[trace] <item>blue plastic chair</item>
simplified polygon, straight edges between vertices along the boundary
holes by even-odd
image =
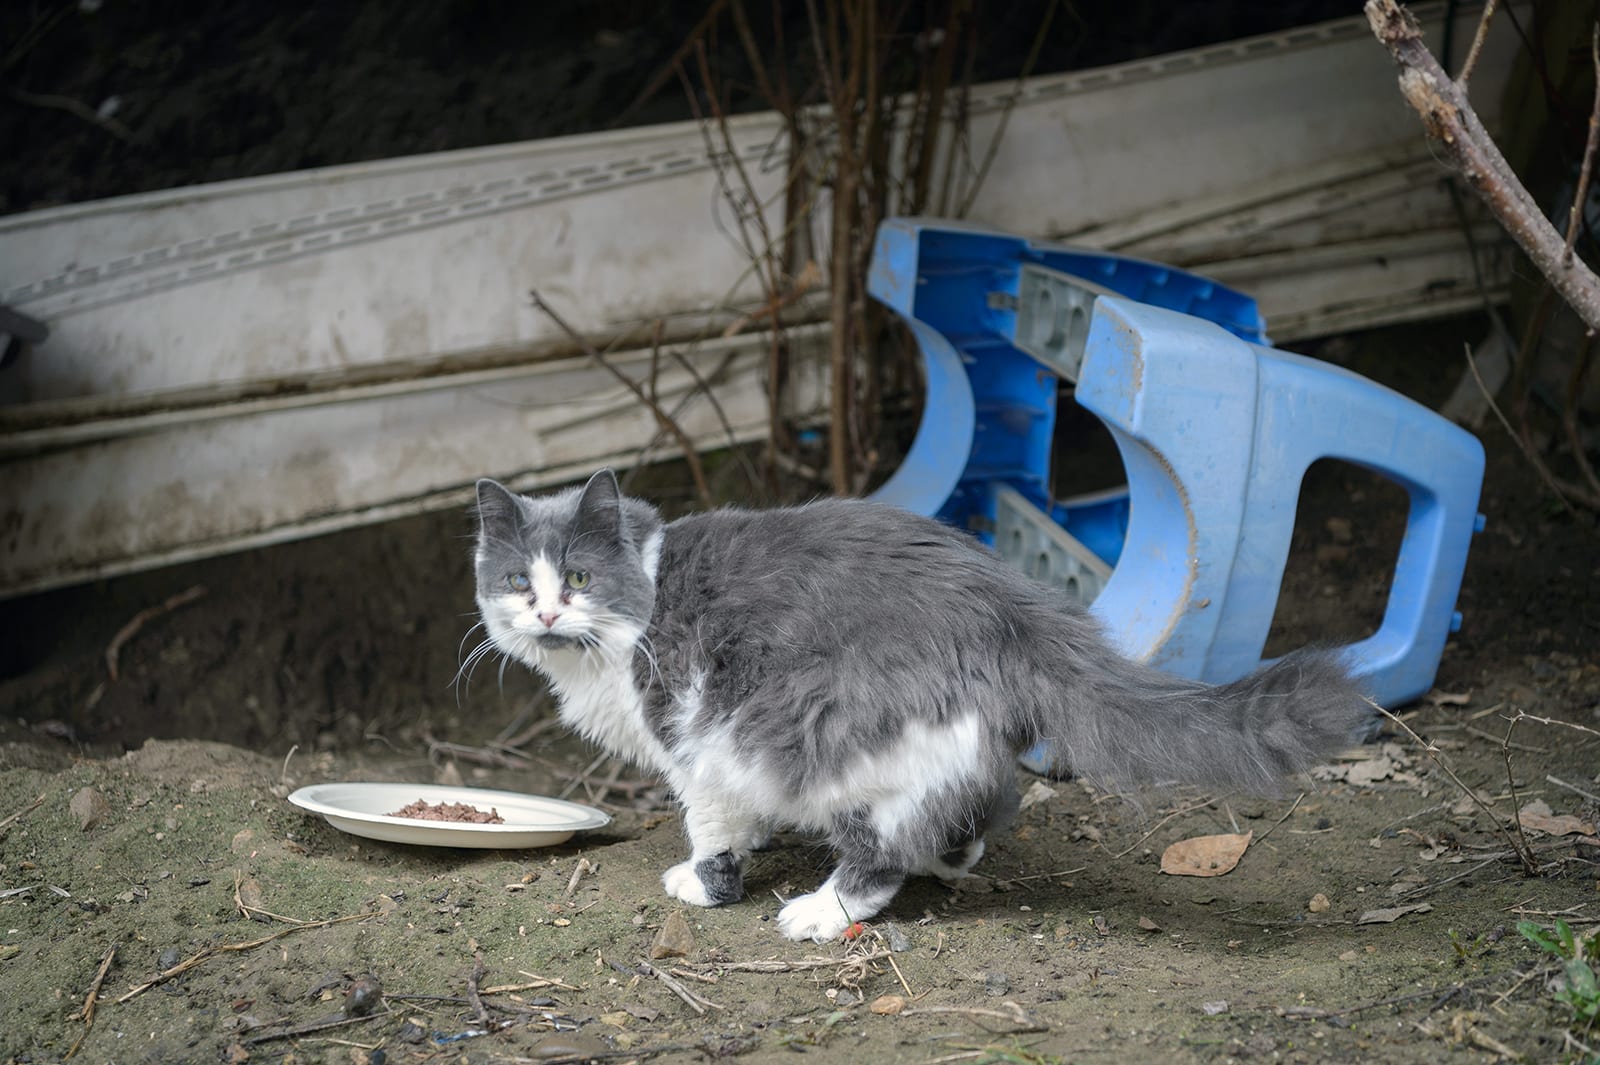
[[[1407,489],[1411,507],[1383,621],[1377,633],[1344,649],[1348,663],[1375,700],[1399,705],[1430,688],[1447,635],[1460,624],[1454,606],[1474,530],[1485,458],[1476,438],[1411,400],[1348,371],[1268,347],[1255,302],[1195,275],[1113,255],[1056,248],[944,221],[892,219],[880,229],[868,287],[907,322],[923,351],[928,401],[908,459],[875,497],[985,533],[992,532],[998,486],[1012,487],[1070,531],[1076,517],[1088,540],[1118,538],[1114,569],[1091,607],[1124,653],[1180,675],[1221,684],[1257,668],[1275,612],[1303,475],[1318,458],[1335,458],[1376,471]],[[1049,499],[1047,474],[1059,377],[1076,378],[1076,399],[1108,425],[1129,477],[1126,510],[1105,496],[1076,508]],[[1032,752],[1025,764],[1047,766],[1049,752]]]

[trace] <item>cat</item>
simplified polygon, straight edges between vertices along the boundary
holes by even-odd
[[[666,893],[689,904],[714,907],[741,899],[743,861],[781,827],[821,833],[838,853],[838,864],[817,891],[787,901],[777,925],[789,939],[827,941],[885,909],[908,875],[960,878],[982,857],[985,837],[1016,810],[1015,760],[1018,752],[1046,740],[1076,776],[1110,785],[1168,782],[1262,791],[1361,737],[1372,711],[1335,656],[1299,651],[1233,684],[1213,687],[1171,676],[1117,655],[1089,614],[1065,595],[1025,576],[956,529],[884,504],[832,498],[781,510],[712,510],[665,523],[651,504],[622,495],[613,473],[603,469],[583,485],[540,497],[518,496],[490,479],[477,483],[476,597],[491,648],[542,673],[555,693],[564,725],[665,780],[682,804],[691,856],[663,875]]]

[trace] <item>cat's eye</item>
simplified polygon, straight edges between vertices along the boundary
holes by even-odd
[[[527,574],[523,573],[515,573],[507,576],[507,583],[515,592],[524,593],[531,589],[531,581]]]
[[[590,583],[590,576],[587,571],[576,570],[566,572],[565,581],[568,587],[576,591],[584,589]]]

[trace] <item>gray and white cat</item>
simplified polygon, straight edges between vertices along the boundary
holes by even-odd
[[[692,855],[663,875],[667,894],[702,907],[742,898],[742,862],[778,828],[823,833],[838,853],[838,865],[819,889],[784,904],[778,925],[789,938],[827,940],[884,909],[908,875],[962,876],[983,854],[984,835],[1014,812],[1016,754],[1041,740],[1050,741],[1076,775],[1104,783],[1172,782],[1262,790],[1358,738],[1371,719],[1369,707],[1333,657],[1295,654],[1235,683],[1215,688],[1176,678],[1118,656],[1080,606],[1009,567],[962,532],[888,506],[840,499],[769,511],[719,510],[665,523],[649,503],[622,496],[611,471],[600,471],[584,486],[530,499],[487,479],[478,483],[477,599],[491,646],[543,673],[559,698],[562,722],[601,746],[664,778],[681,801]]]

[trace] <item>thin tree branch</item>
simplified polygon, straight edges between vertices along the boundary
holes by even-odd
[[[607,361],[588,339],[578,332],[535,290],[530,290],[530,297],[535,306],[540,310],[593,360],[627,388],[654,415],[659,427],[673,436],[679,444],[690,471],[699,498],[704,507],[711,508],[713,502],[699,454],[692,440],[678,423],[667,414],[645,391],[637,382]]]
[[[1581,503],[1592,508],[1600,507],[1600,496],[1593,499],[1587,498],[1573,485],[1562,483],[1543,461],[1525,437],[1514,428],[1494,398],[1477,367],[1469,344],[1464,349],[1468,365],[1474,379],[1492,411],[1504,429],[1545,484],[1554,494],[1570,515],[1578,513],[1568,493],[1576,493]]]
[[[1600,22],[1592,30],[1591,54],[1596,80],[1595,100],[1590,113],[1586,143],[1582,159],[1579,178],[1574,193],[1565,240],[1562,267],[1571,267],[1576,237],[1585,214],[1585,204],[1597,142],[1600,138]]]
[[[1482,13],[1469,51],[1456,80],[1459,85],[1465,87],[1477,63],[1491,23],[1497,8],[1498,0],[1489,0]]]
[[[1456,165],[1509,234],[1591,330],[1600,330],[1600,278],[1579,259],[1563,265],[1564,241],[1521,184],[1475,114],[1462,85],[1450,79],[1427,48],[1415,20],[1393,0],[1368,0],[1365,9],[1372,29],[1400,66],[1400,92],[1420,115],[1427,131]]]
[[[127,126],[108,116],[103,116],[96,110],[73,98],[56,94],[36,94],[12,87],[8,94],[19,103],[36,107],[63,111],[101,129],[125,144],[131,144],[135,136]]]

